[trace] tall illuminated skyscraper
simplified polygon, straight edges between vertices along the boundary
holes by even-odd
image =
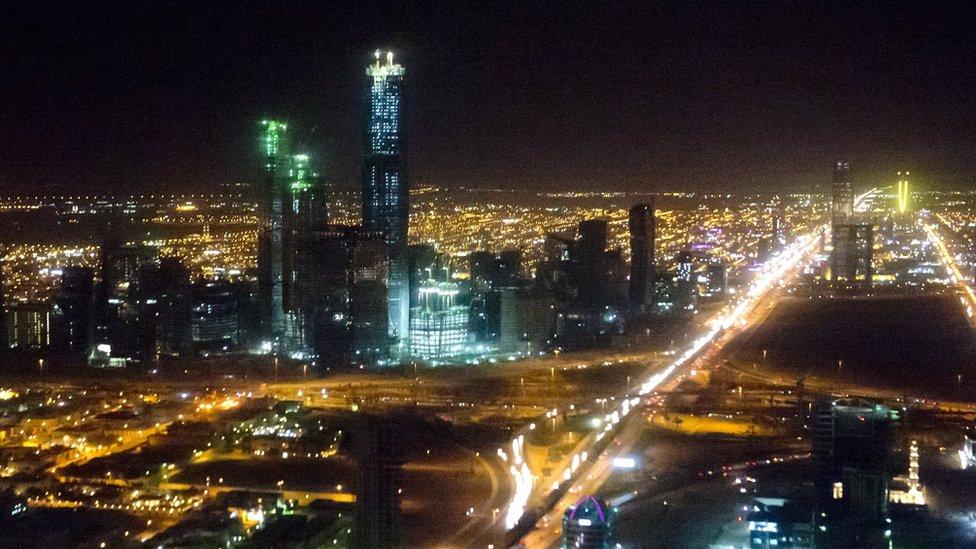
[[[283,336],[286,329],[284,294],[283,234],[284,222],[284,209],[287,203],[287,182],[290,159],[287,125],[281,121],[268,119],[261,121],[259,148],[263,163],[263,172],[258,191],[260,226],[259,230],[258,261],[260,328],[262,336],[270,340]]]
[[[907,212],[909,207],[910,192],[909,181],[910,172],[906,171],[902,172],[900,170],[897,174],[898,179],[896,184],[897,200],[897,207],[898,213],[903,214]]]
[[[831,198],[831,220],[834,224],[847,222],[853,214],[853,209],[854,197],[850,177],[849,162],[841,160],[836,162],[833,176]]]
[[[409,305],[409,290],[406,257],[409,211],[409,191],[401,153],[400,115],[401,97],[404,68],[393,61],[393,53],[376,51],[374,63],[367,67],[366,72],[369,89],[366,141],[363,169],[362,210],[364,229],[383,233],[390,248],[389,293],[389,330],[392,337],[399,342],[405,342],[408,337]]]

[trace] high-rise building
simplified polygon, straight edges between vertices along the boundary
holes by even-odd
[[[375,62],[367,67],[366,74],[369,85],[365,150],[362,179],[362,212],[364,229],[383,233],[390,248],[389,291],[389,334],[399,342],[408,342],[409,296],[408,267],[406,263],[406,254],[409,214],[409,190],[402,156],[400,124],[401,116],[401,95],[404,72],[403,66],[393,61],[393,52],[388,52],[384,55],[378,50],[375,54]]]
[[[835,223],[832,227],[831,239],[833,248],[831,256],[831,280],[836,283],[861,286],[866,288],[871,286],[873,277],[874,224],[866,220]]]
[[[324,200],[323,179],[311,169],[309,155],[297,154],[290,158],[287,185],[287,201],[283,222],[282,249],[282,293],[285,321],[285,327],[282,336],[287,346],[293,348],[302,348],[306,346],[303,336],[304,314],[301,306],[302,294],[307,288],[309,280],[301,275],[301,262],[310,260],[307,256],[312,251],[312,246],[309,242],[316,227],[327,222],[327,211]]]
[[[431,280],[420,287],[417,306],[411,308],[410,321],[410,354],[426,360],[443,358],[457,355],[463,352],[468,341],[469,306],[458,304],[457,299],[460,292],[457,284],[448,282],[436,282]]]
[[[96,288],[94,316],[94,343],[104,349],[109,349],[109,355],[117,357],[131,356],[139,351],[139,319],[132,313],[138,309],[137,294],[139,274],[143,267],[152,264],[156,255],[156,248],[140,245],[124,245],[118,237],[110,233],[101,245],[100,254],[101,259],[100,280]]]
[[[897,203],[897,209],[898,213],[903,214],[907,212],[909,208],[910,196],[910,182],[909,180],[910,172],[906,171],[899,171],[897,174],[896,193]]]
[[[849,162],[841,160],[836,162],[833,174],[831,198],[831,220],[832,224],[841,223],[846,222],[853,214],[854,196],[850,177]]]
[[[606,220],[600,219],[591,219],[579,222],[578,259],[576,263],[578,274],[578,285],[579,297],[582,307],[589,309],[602,309],[607,303],[608,288],[607,263],[608,224]]]
[[[192,288],[192,295],[190,325],[190,342],[196,352],[206,354],[233,351],[242,340],[241,306],[243,301],[240,289],[230,282],[223,280],[201,282]]]
[[[259,141],[259,150],[262,162],[262,173],[257,192],[259,208],[258,277],[258,301],[260,330],[265,338],[272,340],[284,337],[287,327],[284,282],[285,277],[284,252],[285,210],[290,204],[288,182],[291,156],[287,124],[277,120],[262,120]]]
[[[376,416],[366,416],[361,414],[358,418],[351,445],[358,462],[359,486],[356,501],[356,525],[351,546],[358,549],[391,548],[399,546],[400,522],[399,485],[403,451],[402,437],[388,421]]]
[[[139,323],[138,338],[138,349],[145,360],[156,360],[162,355],[180,355],[188,349],[190,338],[190,287],[188,270],[176,257],[163,257],[157,263],[144,265],[139,271],[136,299]]]
[[[46,349],[52,345],[53,328],[56,323],[58,309],[50,303],[44,302],[10,304],[7,308],[7,339],[11,348],[20,350],[35,351]]]
[[[584,496],[566,510],[563,516],[563,542],[561,546],[566,549],[607,549],[615,547],[615,527],[618,514],[617,509],[597,499],[593,496]]]
[[[810,419],[816,512],[814,516],[819,547],[887,547],[890,533],[887,517],[888,489],[888,467],[893,428],[899,414],[884,406],[857,399],[839,399],[817,403]]]
[[[633,205],[629,212],[629,225],[631,257],[629,288],[629,299],[631,306],[639,308],[647,304],[652,298],[654,272],[655,220],[653,202]]]
[[[382,234],[366,231],[362,227],[331,225],[322,225],[313,230],[309,235],[299,278],[305,281],[306,287],[302,293],[300,306],[303,312],[305,341],[318,355],[332,357],[342,361],[371,361],[386,353],[388,347],[387,308],[388,249]]]
[[[74,266],[62,268],[61,282],[55,300],[60,312],[56,329],[58,351],[70,357],[79,359],[84,358],[90,349],[93,333],[94,273],[91,268]]]

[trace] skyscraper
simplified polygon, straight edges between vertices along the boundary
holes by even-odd
[[[70,266],[63,268],[60,286],[55,301],[60,309],[61,313],[57,328],[60,351],[73,358],[82,359],[89,350],[92,338],[93,332],[94,270],[87,267]]]
[[[290,163],[287,124],[277,120],[262,120],[259,142],[263,173],[257,192],[260,222],[258,250],[258,300],[260,312],[260,331],[265,338],[273,339],[284,336],[286,328],[284,293],[284,252],[283,248],[284,210],[288,202],[288,187],[286,183]]]
[[[393,52],[387,52],[385,58],[379,50],[375,54],[375,62],[366,68],[369,93],[366,122],[366,138],[362,180],[362,204],[363,226],[368,231],[383,232],[390,249],[389,292],[389,334],[401,343],[408,339],[409,290],[406,253],[409,213],[409,191],[401,151],[400,118],[400,106],[404,67],[393,62]]]
[[[282,298],[285,320],[283,336],[288,346],[295,348],[306,347],[304,339],[304,312],[301,306],[303,292],[308,291],[310,281],[308,276],[302,276],[302,272],[314,272],[314,268],[302,269],[301,262],[311,260],[313,230],[327,221],[322,178],[312,170],[308,154],[291,155],[288,169],[286,197],[282,230]]]
[[[811,418],[812,454],[815,478],[814,487],[817,510],[815,517],[818,539],[817,547],[886,547],[890,532],[887,521],[888,483],[888,466],[893,425],[899,414],[883,406],[858,399],[838,399],[818,403]]]
[[[304,282],[300,305],[304,322],[305,344],[310,347],[320,356],[327,356],[337,361],[372,361],[387,352],[387,278],[388,258],[387,247],[381,234],[367,232],[356,226],[320,225],[308,235],[305,241],[306,252],[298,278]]]
[[[900,171],[896,174],[898,179],[896,184],[897,200],[897,209],[898,213],[903,214],[908,210],[909,206],[910,193],[909,180],[910,171]]]
[[[633,205],[629,213],[629,225],[631,256],[631,263],[629,287],[629,299],[632,306],[638,308],[646,305],[651,297],[653,287],[654,265],[655,223],[653,202]]]
[[[423,359],[435,359],[457,355],[464,351],[468,336],[469,307],[458,304],[456,300],[460,291],[456,283],[429,280],[419,288],[419,297],[418,302],[411,312],[410,323],[410,354]]]
[[[842,223],[848,220],[853,214],[853,207],[854,197],[850,177],[849,162],[841,160],[836,162],[833,174],[831,198],[831,221],[833,224]]]
[[[583,307],[590,310],[601,309],[606,305],[608,291],[607,262],[608,224],[606,220],[600,219],[589,219],[580,222],[578,228],[579,237],[578,246],[578,262],[577,262],[579,298]]]

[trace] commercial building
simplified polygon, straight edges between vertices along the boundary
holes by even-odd
[[[617,509],[599,500],[593,496],[584,496],[566,510],[563,516],[563,542],[561,546],[565,549],[607,549],[615,547],[615,529],[618,513]]]
[[[654,252],[656,227],[653,202],[635,204],[629,211],[629,228],[631,260],[628,298],[632,307],[641,308],[653,300],[654,261],[655,257]]]
[[[832,228],[831,280],[835,283],[841,283],[850,286],[871,287],[874,271],[873,267],[874,225],[871,221],[856,221],[834,224]]]
[[[813,547],[814,537],[810,519],[811,515],[809,507],[790,499],[767,497],[755,497],[750,505],[746,519],[750,538],[749,547],[757,549],[788,549]]]
[[[469,306],[460,305],[457,300],[460,290],[457,284],[448,282],[436,282],[432,280],[421,286],[417,305],[410,309],[410,355],[427,360],[439,359],[454,356],[464,352],[469,338]]]
[[[401,439],[393,425],[378,416],[360,415],[351,446],[358,462],[359,486],[356,501],[356,525],[351,546],[358,549],[392,548],[400,546],[400,530],[401,524],[399,494],[400,472],[403,449]]]
[[[227,281],[208,281],[195,285],[192,290],[193,297],[191,306],[190,329],[191,344],[195,352],[204,354],[228,352],[236,349],[243,339],[243,303],[241,288]]]
[[[292,154],[286,124],[275,120],[264,120],[261,124],[260,149],[263,160],[263,176],[258,195],[261,222],[259,231],[258,262],[260,329],[265,339],[281,350],[294,350],[303,348],[303,317],[300,305],[303,281],[299,275],[299,264],[307,247],[304,243],[313,227],[327,221],[327,212],[324,202],[323,180],[312,168],[308,154]]]
[[[852,185],[850,177],[850,169],[849,162],[842,160],[838,160],[835,165],[832,179],[831,196],[831,224],[843,223],[849,220],[853,214],[854,198]]]
[[[93,335],[94,273],[92,268],[72,266],[63,268],[60,284],[55,300],[60,312],[56,328],[58,352],[75,359],[83,359],[90,349]]]
[[[898,414],[884,406],[859,399],[839,399],[819,402],[814,408],[810,421],[816,509],[815,518],[817,547],[887,547],[890,536],[888,517],[888,468],[893,429],[898,418]]]
[[[262,175],[257,192],[259,220],[258,253],[258,287],[259,329],[265,339],[272,340],[283,337],[286,330],[284,291],[285,267],[283,262],[284,254],[285,206],[289,203],[287,182],[290,160],[290,147],[287,124],[276,119],[261,120],[261,129],[259,137],[259,149],[262,161]]]
[[[177,258],[163,257],[158,262],[145,265],[140,269],[136,291],[136,309],[138,317],[137,344],[137,355],[146,360],[156,360],[165,355],[180,355],[188,351],[190,339],[190,288],[189,271]]]
[[[389,320],[388,327],[390,335],[398,342],[408,342],[409,307],[409,287],[406,255],[409,214],[409,189],[402,157],[400,124],[401,116],[401,101],[404,72],[403,66],[393,61],[393,53],[376,51],[374,63],[367,67],[368,95],[366,138],[362,180],[362,219],[365,230],[383,234],[389,247],[390,261],[388,291]]]
[[[388,347],[387,310],[388,249],[383,235],[357,226],[321,225],[308,234],[300,276],[305,283],[300,306],[303,312],[306,344],[320,356],[342,361],[371,361],[386,353]]]
[[[52,336],[58,310],[56,306],[45,302],[36,302],[34,303],[21,303],[9,304],[6,309],[7,323],[7,340],[10,348],[22,351],[31,351],[44,350],[52,345]]]

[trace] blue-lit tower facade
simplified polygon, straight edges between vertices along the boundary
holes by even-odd
[[[388,287],[389,333],[395,342],[405,344],[409,336],[409,288],[406,258],[409,212],[409,193],[402,155],[400,126],[401,118],[401,99],[404,68],[393,61],[393,53],[376,51],[374,62],[366,68],[369,98],[366,115],[366,139],[363,169],[362,207],[363,225],[366,230],[384,234],[390,253],[389,283]]]

